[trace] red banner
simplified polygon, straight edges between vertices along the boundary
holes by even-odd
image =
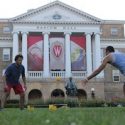
[[[43,69],[43,38],[40,34],[40,36],[29,35],[28,38],[28,70],[31,71],[42,71]]]
[[[81,71],[86,70],[86,57],[85,53],[86,45],[86,38],[83,36],[73,36],[72,34],[71,39],[71,70],[74,71]]]

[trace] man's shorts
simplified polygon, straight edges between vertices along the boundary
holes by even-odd
[[[7,84],[4,89],[5,92],[10,92],[12,87],[16,95],[17,94],[21,94],[25,92],[25,90],[23,86],[21,85],[23,84],[17,84],[15,85],[11,84]]]

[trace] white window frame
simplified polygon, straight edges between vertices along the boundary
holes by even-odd
[[[101,60],[103,60],[104,56],[104,50],[105,49],[101,48]]]
[[[111,28],[111,35],[113,36],[117,36],[118,34],[118,28]]]
[[[3,33],[10,33],[10,27],[6,26],[4,27],[3,28]]]
[[[3,61],[10,61],[10,48],[3,48]],[[8,58],[4,57],[7,56],[8,56]]]
[[[103,31],[101,27],[100,32],[102,35],[103,33]]]
[[[2,76],[4,76],[5,72],[6,69],[3,69],[2,72]]]
[[[120,82],[120,74],[119,70],[112,70],[112,76],[113,82]],[[119,80],[116,80],[117,79]]]

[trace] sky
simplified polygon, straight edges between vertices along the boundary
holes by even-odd
[[[94,16],[104,20],[124,20],[125,22],[125,0],[58,0],[64,3],[74,7],[87,13]],[[56,1],[54,0],[19,0],[1,0],[0,5],[0,18],[2,19],[7,18],[11,18],[17,16],[26,12],[30,9],[34,9],[42,6],[51,2]]]

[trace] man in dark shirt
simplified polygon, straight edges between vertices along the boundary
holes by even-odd
[[[15,94],[19,94],[20,96],[20,108],[21,110],[24,109],[25,92],[26,88],[26,82],[25,73],[25,69],[23,65],[22,64],[23,56],[19,54],[20,55],[16,55],[15,59],[15,63],[10,64],[6,69],[6,70],[3,77],[4,83],[4,92],[5,94],[3,98],[2,99],[1,104],[1,108],[4,108],[4,106],[8,96],[10,95],[11,88],[13,88],[13,89],[15,93]],[[21,84],[19,80],[21,75],[22,77],[22,79],[24,83],[24,85]]]

